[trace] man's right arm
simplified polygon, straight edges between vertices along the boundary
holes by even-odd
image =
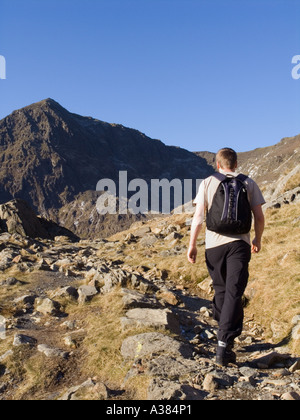
[[[190,263],[195,264],[197,257],[197,239],[201,231],[205,216],[205,200],[204,183],[203,181],[199,189],[199,192],[196,199],[197,205],[196,209],[191,228],[191,233],[190,244],[188,252],[188,259]]]
[[[262,205],[257,205],[252,209],[254,216],[255,237],[255,238],[252,243],[252,253],[258,253],[261,251],[262,245],[262,238],[265,226],[265,219],[264,214],[262,209]]]

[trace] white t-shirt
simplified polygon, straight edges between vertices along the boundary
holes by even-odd
[[[204,222],[206,214],[210,209],[212,205],[214,197],[220,184],[224,178],[221,174],[218,180],[215,176],[211,176],[203,181],[200,186],[199,191],[195,200],[194,203],[201,206],[202,212],[201,222]],[[251,241],[250,234],[228,235],[221,235],[206,229],[206,249],[209,249],[224,245],[232,242],[242,240],[251,245]],[[250,204],[252,209],[258,205],[266,204],[263,195],[255,181],[250,178],[249,177],[245,182],[247,189]],[[238,176],[238,173],[227,173],[223,171],[221,172],[225,175],[229,174],[232,176]]]

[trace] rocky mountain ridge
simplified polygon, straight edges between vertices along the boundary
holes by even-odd
[[[108,218],[97,223],[93,207],[86,208],[83,213],[73,215],[74,206],[78,210],[87,195],[95,202],[99,195],[96,191],[96,186],[99,180],[107,178],[119,183],[119,171],[128,171],[128,181],[139,178],[148,182],[152,179],[200,179],[210,174],[213,170],[204,160],[183,149],[164,145],[161,141],[151,139],[139,131],[119,125],[106,123],[89,117],[84,117],[69,112],[54,100],[47,99],[14,112],[0,121],[0,159],[1,163],[0,174],[0,202],[4,203],[16,197],[25,200],[40,214],[55,221],[76,233],[86,231],[86,235],[106,235],[105,226],[109,224],[116,226],[118,221],[127,228],[133,221],[132,217]]]

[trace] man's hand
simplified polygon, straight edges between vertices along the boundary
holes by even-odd
[[[188,259],[190,263],[195,264],[196,262],[198,251],[196,246],[190,246],[189,250],[188,251]]]
[[[256,254],[260,252],[262,247],[261,244],[261,240],[263,235],[265,224],[265,220],[263,211],[261,205],[259,205],[255,207],[254,206],[253,211],[255,222],[255,238],[252,243],[252,254]]]
[[[255,238],[252,243],[252,253],[255,254],[260,252],[262,247],[261,244],[262,243]]]

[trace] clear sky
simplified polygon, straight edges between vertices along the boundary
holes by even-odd
[[[244,151],[277,143],[281,138],[300,134],[300,81],[291,77],[293,55],[300,55],[300,0],[0,0],[0,54],[7,59],[7,80],[0,80],[0,119],[19,108],[49,97],[53,98],[72,112],[135,128],[170,145],[180,146],[192,151],[204,150],[215,151],[226,145]]]

